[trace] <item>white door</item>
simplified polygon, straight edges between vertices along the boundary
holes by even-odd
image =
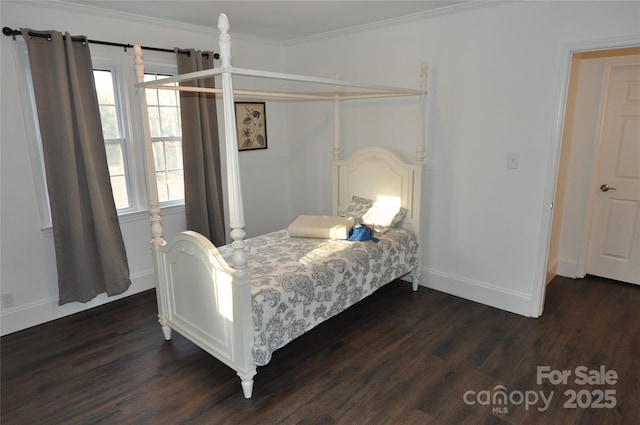
[[[603,93],[606,97],[603,110],[600,116],[600,157],[596,185],[590,189],[596,191],[587,262],[587,273],[636,284],[640,284],[640,54],[609,62],[605,68]]]

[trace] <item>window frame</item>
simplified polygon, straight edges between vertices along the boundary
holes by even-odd
[[[127,194],[129,206],[117,209],[118,216],[123,215],[139,211],[138,194],[138,186],[134,180],[134,166],[129,159],[135,151],[135,147],[131,137],[132,133],[132,126],[125,117],[128,108],[125,102],[125,89],[122,84],[123,76],[122,67],[120,63],[115,63],[111,60],[106,59],[102,57],[94,58],[92,54],[93,69],[107,71],[111,72],[118,122],[119,138],[104,138],[105,145],[112,144],[118,144],[122,146],[123,162],[123,167],[125,171],[125,178]]]
[[[160,143],[178,141],[182,142],[182,134],[179,136],[171,135],[173,136],[155,136],[151,134],[152,151],[154,151],[153,147],[156,143]],[[173,73],[156,71],[158,69],[148,70],[145,59],[145,75],[151,74],[155,74],[156,79],[174,75],[177,75],[177,63],[176,66],[176,71]],[[163,207],[178,205],[184,205],[184,198],[174,200],[160,201],[160,206]],[[164,172],[166,180],[168,177],[168,172],[179,170],[165,168],[159,171],[156,167],[155,171],[156,179],[156,185],[158,181],[158,172]],[[180,107],[179,91],[171,91],[170,93],[175,94],[178,107]],[[180,155],[183,162],[182,165],[183,183],[184,181],[184,159],[181,152]],[[153,105],[158,107],[159,111],[168,105],[157,104],[159,105]],[[178,125],[181,125],[181,117],[178,109]],[[165,167],[166,165],[166,152],[164,152],[163,158],[165,158]],[[158,189],[158,198],[161,198],[160,192]],[[158,93],[160,89],[153,89]],[[158,123],[162,128],[162,122]],[[160,112],[160,122],[162,115]],[[184,194],[184,184],[182,193]],[[156,160],[154,156],[154,165]],[[146,108],[149,108],[148,103]]]

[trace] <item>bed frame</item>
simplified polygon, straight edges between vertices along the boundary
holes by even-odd
[[[224,117],[229,213],[233,254],[232,264],[227,264],[217,249],[208,239],[193,231],[180,232],[168,244],[163,237],[148,119],[144,119],[146,176],[149,193],[149,210],[151,225],[151,246],[155,273],[159,319],[166,340],[170,340],[173,329],[236,371],[241,380],[244,397],[251,398],[256,367],[252,358],[253,333],[250,278],[246,270],[244,216],[235,123],[234,96],[268,99],[325,100],[334,102],[333,183],[333,212],[348,204],[353,194],[375,199],[377,195],[397,196],[408,211],[402,225],[420,236],[420,203],[422,172],[425,157],[426,111],[426,63],[421,66],[420,89],[404,89],[349,82],[337,79],[328,79],[235,68],[231,66],[231,44],[228,18],[222,13],[218,20],[220,58],[221,66],[213,70],[192,73],[145,83],[141,46],[135,46],[138,99],[143,117],[148,117],[144,89],[152,88],[207,91],[222,95]],[[420,108],[415,162],[405,162],[389,150],[377,147],[361,149],[347,159],[341,159],[339,135],[339,103],[344,100],[418,95]],[[325,92],[288,93],[233,89],[232,79],[234,75],[310,83],[330,88]],[[185,81],[219,75],[223,81],[220,89],[201,89],[167,84]],[[421,268],[419,264],[411,274],[413,289],[417,291]],[[346,93],[344,87],[358,90]]]

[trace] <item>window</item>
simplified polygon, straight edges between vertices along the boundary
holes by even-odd
[[[168,90],[146,89],[147,108],[148,112],[159,198],[160,202],[184,201],[184,184],[181,133],[180,113],[179,94],[177,90]],[[145,81],[155,80],[159,78],[167,77],[167,75],[153,74],[145,74]]]
[[[136,80],[133,63],[133,52],[105,46],[91,45],[95,80],[111,183],[116,207],[120,216],[146,211],[147,207],[141,115],[134,85]],[[178,91],[147,89],[146,94],[160,204],[164,207],[184,204],[184,189],[179,95]],[[37,194],[40,206],[40,215],[43,229],[50,229],[51,221],[40,135],[30,73],[26,43],[17,39],[15,44],[19,59],[20,88],[26,117],[33,120],[27,131]],[[177,74],[177,69],[174,56],[166,53],[145,52],[145,79],[155,79]]]
[[[118,113],[120,102],[116,102],[116,96],[114,80],[114,74],[109,70],[94,70],[94,76],[99,106],[108,165],[115,204],[117,209],[122,210],[131,206],[129,195],[126,167],[126,158],[125,160],[126,148],[125,139]]]
[[[178,91],[146,89],[146,98],[156,173],[156,177],[159,200],[162,204],[181,203],[184,199],[184,186],[179,95]],[[129,197],[130,173],[127,166],[127,146],[120,118],[126,109],[118,99],[113,78],[119,77],[109,70],[101,70],[95,69],[94,73],[109,168],[113,193],[116,206],[120,211],[131,207],[132,203]],[[170,76],[171,74],[145,73],[145,81],[154,80]]]

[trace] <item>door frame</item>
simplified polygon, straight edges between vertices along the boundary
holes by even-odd
[[[533,284],[530,316],[535,318],[543,314],[547,276],[553,219],[553,209],[555,200],[560,163],[560,156],[565,120],[569,84],[573,54],[585,52],[633,47],[640,45],[640,35],[625,36],[581,41],[561,44],[560,68],[558,76],[556,105],[552,147],[549,151],[548,166],[546,177],[542,219],[540,227],[541,233],[537,252],[536,273]]]

